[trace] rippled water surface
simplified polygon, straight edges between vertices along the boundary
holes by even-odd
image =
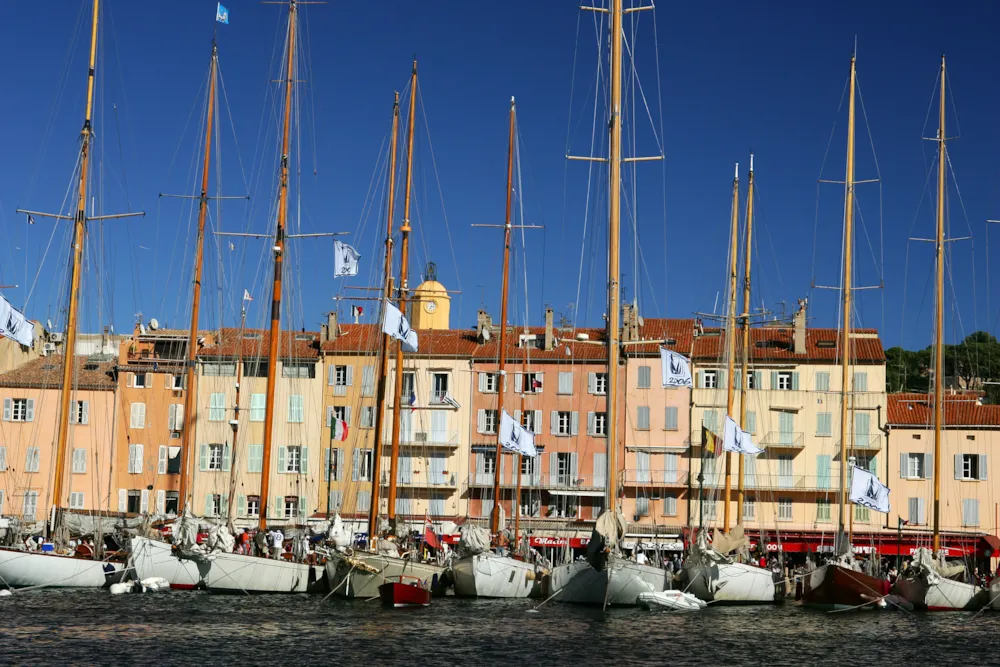
[[[538,602],[436,599],[429,609],[384,610],[377,602],[352,602],[309,596],[228,596],[189,592],[112,596],[105,590],[36,590],[0,599],[0,664],[323,664],[330,665],[435,664],[474,665],[521,664],[799,665],[832,664],[849,665],[1000,664],[1000,613],[966,614],[910,614],[902,612],[824,613],[789,604],[779,607],[712,608],[692,613],[651,612],[635,609],[598,610],[556,603],[545,604],[537,613],[528,613]]]

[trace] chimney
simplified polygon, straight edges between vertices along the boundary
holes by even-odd
[[[806,315],[808,299],[798,299],[799,308],[793,317],[794,339],[794,353],[798,355],[806,354]]]
[[[488,341],[492,333],[492,319],[488,312],[484,310],[479,310],[477,313],[477,336],[482,343]]]
[[[637,305],[634,301],[632,304],[624,304],[622,308],[623,309],[622,324],[623,322],[622,339],[624,342],[635,341],[639,340],[639,329],[640,329]]]
[[[553,350],[555,346],[554,325],[554,317],[552,307],[547,307],[545,313],[545,330],[544,349],[547,351]]]
[[[327,315],[327,321],[325,324],[321,324],[321,341],[324,342],[332,341],[336,340],[338,333],[337,312],[329,312]]]

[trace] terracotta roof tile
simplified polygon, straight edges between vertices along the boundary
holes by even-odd
[[[218,340],[198,351],[198,357],[238,357],[241,350],[244,357],[251,358],[267,358],[269,350],[270,334],[269,330],[253,329],[226,328],[219,331]],[[284,359],[317,358],[319,352],[318,348],[319,332],[282,331],[279,346],[279,358]]]
[[[840,357],[838,329],[830,328],[811,328],[806,330],[806,353],[797,355],[794,351],[794,331],[792,327],[773,327],[764,326],[751,328],[751,359],[755,361],[817,361],[836,362]],[[851,339],[851,361],[861,363],[884,363],[885,357],[881,341],[875,329],[854,329],[852,335],[864,336]],[[717,360],[723,357],[725,341],[724,328],[705,328],[703,333],[695,338],[693,357],[702,361]],[[742,355],[742,340],[737,336],[737,356]]]
[[[15,369],[0,375],[0,386],[5,387],[51,389],[60,389],[62,380],[64,356],[58,355],[34,359]],[[77,389],[94,390],[115,390],[116,384],[114,373],[116,361],[89,361],[87,356],[76,356],[74,385]]]
[[[1000,426],[1000,405],[980,405],[979,400],[981,393],[960,393],[944,395],[944,425],[948,427],[962,426],[975,427]],[[933,428],[934,418],[933,395],[920,393],[895,393],[888,396],[887,416],[889,425],[895,427],[906,427]]]

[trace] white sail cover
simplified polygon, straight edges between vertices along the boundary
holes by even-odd
[[[500,444],[506,449],[524,456],[533,457],[537,456],[537,451],[534,442],[534,434],[525,429],[505,410],[501,414],[499,437]]]
[[[354,276],[358,274],[359,260],[361,256],[353,247],[338,240],[334,240],[334,268],[336,277],[341,277]]]
[[[34,333],[33,326],[21,312],[15,308],[0,294],[0,334],[23,345],[28,347],[32,346]]]
[[[174,543],[181,549],[185,551],[195,550],[198,546],[197,539],[199,528],[199,521],[186,509],[171,526]]]
[[[734,419],[727,415],[725,419],[723,445],[723,450],[746,455],[755,455],[765,451],[753,444],[750,433],[741,429]]]
[[[662,346],[660,350],[661,361],[662,383],[663,387],[693,387],[692,377],[689,363],[686,358]]]
[[[472,555],[485,552],[490,549],[490,536],[489,531],[482,527],[467,523],[461,527],[460,531],[459,550],[465,554]]]
[[[889,488],[882,484],[874,474],[862,468],[854,466],[850,494],[850,502],[883,513],[890,513]]]
[[[586,559],[593,568],[599,571],[603,571],[607,562],[609,553],[615,550],[625,532],[626,522],[622,514],[609,510],[604,510],[599,516],[597,520],[587,547]]]
[[[383,332],[392,337],[401,341],[404,352],[414,353],[418,351],[418,342],[417,333],[411,329],[408,321],[404,315],[393,305],[387,302],[383,324]]]

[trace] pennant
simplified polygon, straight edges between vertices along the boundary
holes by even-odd
[[[702,442],[704,451],[713,456],[721,456],[722,448],[718,446],[716,434],[703,425],[702,428]]]
[[[461,405],[453,398],[451,394],[446,392],[443,398],[441,399],[442,403],[446,404],[457,409],[461,409]]]
[[[661,361],[662,387],[693,387],[692,377],[689,363],[686,358],[662,346],[660,350]]]
[[[727,415],[725,420],[723,440],[723,450],[737,453],[745,455],[755,455],[763,452],[764,450],[754,445],[748,432],[742,430],[733,418]]]
[[[345,441],[348,436],[349,427],[345,420],[338,419],[333,419],[331,423],[331,439],[334,441]]]
[[[216,21],[228,25],[229,23],[229,10],[224,6],[219,3],[217,5],[217,10]]]
[[[27,224],[31,225],[35,225],[35,221],[32,215],[28,214],[27,217]]]
[[[352,317],[357,318],[363,315],[363,307],[356,305],[352,305]]]
[[[534,434],[524,428],[514,420],[512,416],[504,410],[501,414],[499,437],[499,441],[502,447],[515,453],[530,457],[537,457],[537,450],[534,443]]]
[[[854,466],[853,470],[850,494],[850,501],[855,504],[863,506],[881,513],[890,513],[889,488],[882,484],[874,474],[860,467]]]
[[[253,299],[249,292],[245,288],[244,292],[243,299],[245,301],[253,301]]]
[[[388,335],[401,341],[404,352],[415,353],[418,349],[418,340],[417,333],[411,329],[409,323],[404,315],[395,306],[390,303],[386,303],[385,316],[383,323],[383,332]]]
[[[334,271],[336,277],[354,276],[358,274],[358,270],[360,255],[352,246],[336,240],[334,242]]]
[[[435,533],[428,513],[425,512],[425,519],[424,542],[430,547],[437,549],[441,549],[440,541]]]
[[[21,312],[14,308],[10,304],[4,297],[0,295],[0,334],[23,345],[28,347],[32,346],[34,338],[34,331],[32,325]]]

